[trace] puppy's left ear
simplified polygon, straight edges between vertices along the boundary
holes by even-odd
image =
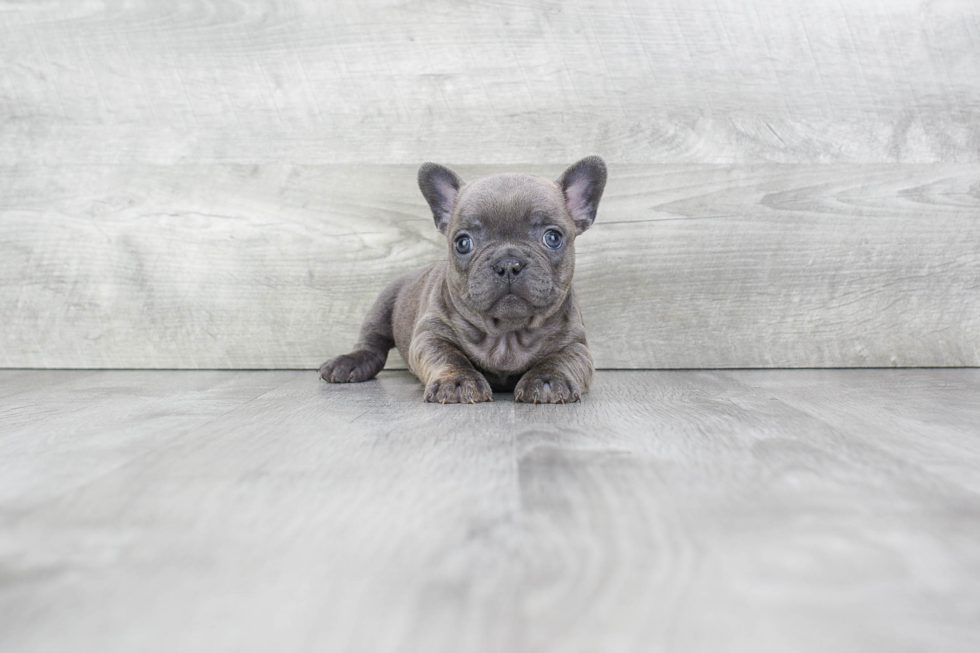
[[[607,176],[607,170],[604,162],[599,156],[590,156],[580,160],[568,168],[555,182],[564,194],[566,206],[576,226],[577,234],[581,234],[591,226],[595,219],[598,205],[604,190]]]
[[[463,180],[454,172],[446,167],[435,163],[427,162],[420,167],[418,173],[418,184],[423,195],[431,208],[436,226],[441,233],[445,234],[459,190],[464,184]]]

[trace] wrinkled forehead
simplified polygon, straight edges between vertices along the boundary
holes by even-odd
[[[476,224],[486,229],[504,229],[536,222],[549,223],[568,220],[562,193],[554,183],[543,178],[527,174],[500,174],[475,180],[465,185],[460,191],[453,220],[460,228]]]

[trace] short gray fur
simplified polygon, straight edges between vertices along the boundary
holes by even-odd
[[[394,279],[379,295],[363,322],[359,337],[350,353],[333,357],[318,368],[322,379],[331,383],[363,382],[375,377],[385,366],[390,349],[397,348],[412,373],[426,386],[425,400],[434,403],[475,403],[491,400],[492,389],[513,391],[515,400],[534,404],[576,402],[588,389],[595,370],[573,284],[576,239],[592,227],[608,175],[603,159],[591,155],[573,164],[555,181],[524,173],[498,174],[467,181],[448,168],[434,163],[423,163],[418,172],[419,188],[431,207],[435,228],[447,238],[446,259]]]
[[[575,406],[530,406],[504,400],[475,406],[424,405],[421,386],[406,372],[383,372],[378,380],[356,385],[324,385],[314,372],[0,372],[0,647],[5,653],[153,651],[533,652],[640,651],[862,652],[913,650],[973,653],[980,644],[980,370],[800,370],[794,371],[598,372],[591,393]]]

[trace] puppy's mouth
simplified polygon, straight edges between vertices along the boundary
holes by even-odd
[[[510,290],[501,294],[485,313],[485,315],[491,318],[495,324],[501,322],[511,322],[517,320],[523,320],[531,316],[535,313],[535,307],[527,300]]]
[[[491,308],[491,312],[511,312],[517,310],[528,310],[532,308],[531,303],[513,291],[513,289],[509,289],[496,300]]]
[[[481,315],[492,328],[508,328],[523,325],[550,309],[556,298],[555,288],[545,265],[528,261],[516,274],[504,274],[482,261],[474,262],[476,269],[467,280],[465,291],[468,305]]]

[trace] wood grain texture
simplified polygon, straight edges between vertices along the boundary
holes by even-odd
[[[0,367],[311,368],[353,345],[360,322],[377,292],[400,273],[446,255],[415,183],[415,166],[180,165],[176,166],[22,166],[0,168],[0,321]],[[975,165],[744,166],[614,166],[596,225],[577,242],[576,282],[596,363],[608,368],[980,366],[980,176]],[[512,167],[458,166],[466,179]],[[526,170],[554,178],[562,166],[524,166]]]
[[[877,2],[718,0],[708,3],[627,0],[454,3],[447,0],[278,1],[136,0],[125,2],[0,2],[0,367],[310,368],[349,347],[371,298],[395,275],[440,256],[440,245],[414,184],[414,167],[426,159],[460,166],[467,177],[503,169],[540,171],[552,176],[585,153],[600,153],[614,172],[598,225],[580,244],[578,283],[597,364],[607,368],[980,365],[980,180],[980,6],[970,0]]]
[[[51,371],[4,371],[0,395],[5,403],[0,413],[0,475],[7,481],[0,486],[0,499],[9,510],[30,511],[36,503],[68,494],[146,455],[146,442],[151,439],[154,447],[165,447],[170,440],[185,431],[207,423],[293,378],[296,372],[271,372],[261,375],[234,374],[227,372],[203,372],[178,378],[164,374],[148,374],[142,371],[120,371],[110,374]],[[39,420],[46,425],[42,433],[37,430]],[[31,503],[18,503],[27,498]]]
[[[5,162],[157,164],[227,162],[414,164],[427,159],[472,163],[566,163],[595,151],[618,163],[884,163],[980,162],[980,8],[973,0],[858,2],[783,0],[716,0],[708,3],[638,0],[559,1],[454,3],[449,0],[289,1],[138,0],[127,2],[56,0],[42,3],[5,2],[0,9],[0,153]]]
[[[421,386],[406,373],[384,372],[379,380],[352,386],[322,384],[313,372],[0,372],[0,646],[5,651],[305,651],[574,653],[590,651],[843,651],[921,650],[972,653],[980,644],[980,433],[980,370],[799,370],[793,371],[599,372],[593,390],[579,406],[518,406],[506,395],[481,406],[423,405]]]

